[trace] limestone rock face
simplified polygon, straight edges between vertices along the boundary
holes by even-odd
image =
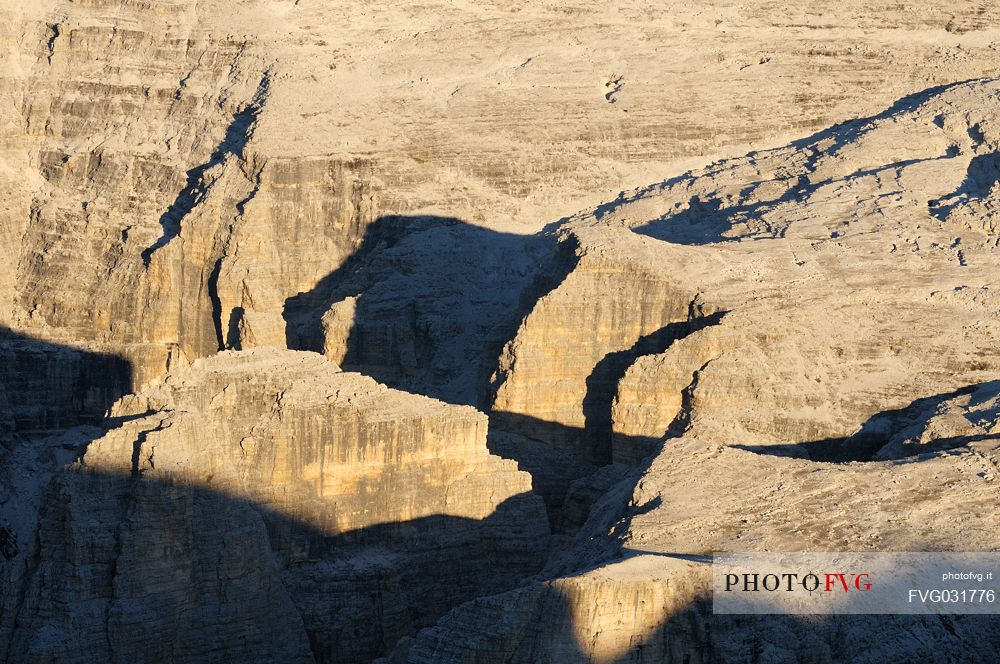
[[[640,557],[577,576],[536,584],[500,595],[478,599],[446,616],[437,627],[425,631],[409,648],[404,661],[415,662],[466,661],[469,651],[478,653],[474,661],[482,663],[560,661],[591,661],[596,662],[637,661],[648,662],[681,661],[684,655],[709,650],[696,644],[707,636],[696,621],[672,634],[661,634],[656,643],[640,641],[641,637],[655,634],[663,616],[685,609],[688,599],[710,588],[710,577],[689,573],[697,565],[677,560],[658,561]],[[694,658],[693,662],[714,661]]]
[[[568,276],[554,290],[539,300],[501,356],[493,409],[503,426],[576,452],[592,463],[606,464],[611,460],[610,445],[611,403],[620,376],[639,355],[661,349],[698,325],[705,315],[696,288],[674,282],[669,275],[646,269],[642,262],[630,260],[630,254],[613,255],[577,249],[578,261]],[[681,274],[685,266],[673,265]]]
[[[585,554],[584,561],[604,560],[598,568],[567,574],[561,564],[580,570],[578,561],[550,564],[544,581],[534,581],[510,593],[475,600],[452,611],[440,623],[397,649],[390,661],[421,662],[524,662],[541,661],[650,662],[675,661],[710,662],[750,661],[757,655],[776,662],[837,661],[876,661],[880,658],[935,658],[944,653],[960,662],[991,658],[1000,636],[992,617],[953,616],[946,625],[934,617],[880,616],[877,634],[871,630],[872,617],[840,616],[803,620],[785,616],[724,616],[711,613],[711,552],[818,550],[858,551],[995,550],[998,516],[989,506],[998,498],[996,474],[1000,443],[994,434],[987,440],[966,443],[947,454],[929,453],[903,463],[888,461],[835,464],[728,447],[693,438],[670,441],[637,482],[627,509],[623,500],[596,505],[576,542],[580,549],[610,530],[620,539],[616,556]]]
[[[241,217],[219,266],[218,285],[219,313],[224,345],[229,348],[286,347],[290,333],[284,316],[287,300],[293,296],[311,290],[352,255],[362,244],[368,227],[375,218],[377,205],[371,165],[362,159],[340,159],[333,157],[318,157],[309,159],[266,159],[247,201],[241,203]]]
[[[0,326],[0,431],[28,431],[71,427],[84,420],[97,421],[130,384],[131,373],[129,364],[116,355],[95,353],[47,343],[19,336]]]
[[[629,3],[561,8],[500,4],[371,9],[362,2],[338,6],[277,0],[250,3],[221,0],[159,2],[40,0],[28,4],[9,0],[0,6],[1,193],[0,244],[12,259],[0,268],[0,321],[27,336],[126,358],[133,373],[122,392],[143,387],[179,360],[189,361],[226,348],[302,345],[284,315],[286,300],[315,289],[363,243],[364,229],[381,215],[433,215],[458,219],[501,233],[530,234],[552,219],[714,155],[732,154],[882,107],[901,94],[993,72],[992,9],[966,2],[952,8],[832,7],[804,1],[793,7],[734,7],[728,2],[635,9]],[[990,208],[959,193],[940,212],[979,225],[976,210]],[[379,318],[384,298],[372,295],[368,336],[410,333]],[[468,387],[437,376],[437,387],[470,403]],[[395,371],[414,360],[397,340],[402,359],[369,357]],[[346,323],[335,319],[330,336],[335,355]],[[856,34],[856,26],[878,24],[879,30]],[[428,381],[403,368],[410,383]]]
[[[285,346],[284,300],[312,287],[357,247],[375,210],[366,160],[325,154],[302,159],[284,159],[255,151],[253,142],[275,73],[254,34],[221,35],[205,24],[194,2],[160,3],[154,12],[147,4],[46,2],[34,7],[7,11],[13,47],[7,92],[13,126],[7,128],[10,173],[3,180],[14,204],[3,220],[4,242],[14,259],[3,275],[3,321],[24,335],[122,356],[132,371],[120,391],[141,387],[160,376],[177,359],[191,360],[228,347]],[[20,162],[25,166],[19,181],[13,170]]]
[[[991,277],[997,251],[992,233],[941,218],[939,202],[958,190],[963,200],[990,195],[979,165],[997,148],[995,80],[956,85],[937,94],[910,99],[883,115],[833,128],[796,145],[723,162],[672,181],[642,189],[568,223],[565,231],[578,245],[579,263],[559,286],[539,301],[501,357],[495,411],[526,434],[563,446],[600,435],[601,444],[582,443],[588,454],[635,463],[654,450],[656,440],[691,429],[725,443],[776,444],[851,438],[860,457],[878,450],[879,412],[903,409],[916,400],[986,381],[1000,367],[995,326],[982,323],[998,315]],[[953,105],[974,109],[958,125],[947,109]],[[610,423],[612,443],[604,443],[604,422]]]
[[[321,351],[348,369],[363,372],[398,388],[434,396],[450,402],[487,406],[488,381],[503,343],[512,336],[530,301],[561,278],[572,259],[547,235],[503,233],[467,224],[455,218],[425,217],[382,217],[367,228],[363,244],[344,267],[311,291],[292,299],[287,307],[290,333],[300,347]]]
[[[763,661],[790,664],[813,662],[876,662],[883,659],[933,660],[942,657],[971,662],[990,659],[1000,637],[987,616],[949,616],[944,623],[937,617],[913,616],[879,616],[879,630],[872,630],[872,616],[838,616],[830,618],[787,616],[730,616],[713,614],[710,599],[712,578],[708,564],[654,555],[640,555],[579,575],[531,585],[508,593],[479,599],[448,614],[437,627],[427,630],[387,659],[390,663],[473,662],[477,664],[586,661],[601,664],[684,662],[699,664]]]
[[[549,530],[541,499],[530,494],[531,477],[486,451],[486,417],[469,407],[452,406],[391,390],[362,375],[341,372],[336,365],[313,353],[262,351],[220,354],[173,373],[144,392],[122,399],[111,412],[125,423],[89,444],[79,463],[56,477],[43,504],[36,557],[25,577],[24,594],[13,619],[9,656],[37,661],[151,660],[176,661],[245,657],[269,660],[367,661],[387,650],[399,637],[458,602],[506,587],[541,568]],[[159,652],[164,639],[184,646],[173,652]]]
[[[163,383],[123,400],[112,410],[112,417],[134,417],[150,411],[169,413],[167,419],[143,441],[137,458],[155,457],[151,470],[166,463],[173,476],[209,484],[297,517],[324,533],[335,535],[381,524],[393,524],[433,515],[448,515],[484,519],[506,498],[530,490],[530,476],[517,472],[514,463],[491,456],[485,446],[487,417],[469,407],[454,407],[426,398],[391,391],[367,377],[341,372],[336,365],[312,353],[260,351],[243,355],[225,353],[194,363],[193,368],[170,374]],[[133,448],[126,454],[111,439],[90,444],[83,464],[126,473],[133,469]],[[226,451],[205,445],[204,440],[229,441]],[[166,447],[156,443],[161,433],[176,442]],[[298,486],[308,494],[308,501],[289,488]]]
[[[999,9],[991,3],[680,2],[329,2],[305,0],[0,0],[0,287],[0,659],[7,661],[246,661],[679,662],[989,661],[1000,646],[996,627],[982,621],[886,621],[875,637],[863,620],[743,622],[713,617],[704,605],[707,554],[735,550],[998,549],[996,515],[1000,155]]]
[[[599,366],[620,362],[602,396],[611,424],[610,449],[613,460],[638,466],[596,500],[571,544],[550,560],[542,577],[509,594],[467,603],[393,653],[397,661],[754,661],[856,661],[947,656],[968,663],[991,657],[1000,634],[990,620],[879,619],[879,639],[841,637],[867,631],[866,621],[845,617],[808,622],[776,617],[743,621],[712,615],[703,598],[711,553],[730,551],[996,551],[997,449],[997,300],[994,291],[998,249],[988,212],[997,174],[986,166],[1000,146],[996,79],[958,84],[901,101],[878,116],[837,126],[791,145],[723,162],[632,193],[567,221],[562,231],[577,244],[580,261],[567,278],[537,303],[504,353],[496,410],[540,414],[521,422],[559,421],[561,412],[574,414],[577,432],[595,433],[586,416]],[[605,577],[618,569],[644,596],[609,600]],[[564,510],[618,465],[573,484],[564,499]],[[664,303],[670,293],[686,293],[690,307],[649,308],[650,293]],[[617,266],[611,283],[593,278],[591,264]],[[657,346],[643,341],[658,324],[670,331]],[[560,394],[563,411],[531,394]],[[552,387],[526,389],[518,402],[516,385],[543,384],[551,376]],[[979,206],[975,224],[956,210]],[[561,322],[587,319],[587,333]],[[666,312],[647,324],[649,311]],[[614,302],[593,294],[615,292]]]
[[[13,633],[4,655],[13,660],[33,662],[152,661],[208,661],[232,657],[271,661],[311,661],[306,631],[273,559],[263,521],[251,507],[217,494],[196,491],[193,487],[83,471],[71,471],[53,481],[43,505],[38,532],[39,541],[14,618]],[[136,436],[142,430],[130,427]]]
[[[132,384],[140,385],[162,374],[174,347],[193,357],[218,348],[207,284],[217,231],[208,220],[188,247],[187,275],[149,264],[153,251],[175,236],[192,208],[226,186],[215,187],[227,165],[235,164],[252,123],[251,102],[264,74],[243,40],[188,33],[182,26],[191,19],[183,3],[163,3],[155,12],[125,5],[111,22],[103,18],[116,9],[103,4],[83,8],[69,3],[39,3],[15,13],[13,28],[22,30],[13,66],[19,89],[13,117],[20,129],[9,144],[14,152],[23,154],[30,177],[11,187],[29,203],[28,223],[6,240],[15,248],[12,277],[15,290],[6,319],[26,335],[106,349],[127,358],[133,366]],[[180,269],[184,259],[177,257],[170,269]]]

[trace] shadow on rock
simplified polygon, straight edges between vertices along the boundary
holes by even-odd
[[[503,344],[513,337],[520,321],[537,299],[560,283],[575,263],[572,249],[559,249],[553,234],[521,235],[497,232],[447,217],[419,216],[383,216],[370,225],[358,250],[339,268],[325,277],[311,291],[288,298],[284,310],[289,348],[324,352],[348,370],[360,371],[392,387],[455,403],[488,406],[489,377]]]
[[[538,499],[528,494],[511,497],[483,520],[437,515],[331,534],[295,517],[209,486],[194,485],[166,474],[155,480],[140,474],[124,475],[77,467],[59,473],[47,488],[40,513],[37,540],[23,558],[24,569],[6,597],[0,622],[0,657],[7,661],[192,661],[196,659],[235,661],[367,662],[387,652],[399,638],[434,623],[449,608],[483,594],[504,591],[536,573],[543,563],[546,530],[533,534],[534,522],[519,523],[524,501]]]
[[[986,198],[1000,181],[1000,153],[990,153],[973,157],[968,167],[966,178],[953,193],[936,200],[929,201],[928,205],[930,213],[940,221],[947,222],[954,211],[974,201]]]
[[[951,450],[983,440],[997,438],[997,434],[978,430],[976,421],[985,418],[995,421],[1000,417],[1000,381],[990,381],[963,387],[953,391],[915,400],[904,408],[880,412],[867,420],[858,431],[850,436],[783,445],[763,446],[737,445],[733,446],[759,454],[838,463],[901,459],[922,454]],[[928,426],[936,416],[942,415],[949,404],[957,400],[962,402],[955,407],[975,414],[974,418],[959,414],[967,422],[962,435],[943,435],[927,432]]]
[[[835,157],[842,149],[859,141],[881,121],[914,111],[931,98],[976,80],[970,80],[932,87],[901,98],[884,111],[868,117],[850,120],[821,130],[778,149],[793,151],[806,157],[796,177],[782,180],[785,190],[760,189],[761,182],[748,182],[738,195],[695,194],[677,202],[674,209],[660,217],[633,229],[637,233],[674,244],[701,245],[746,239],[781,237],[784,228],[768,226],[764,217],[767,212],[784,203],[805,200],[822,187],[837,182],[893,171],[922,162],[956,157],[953,151],[927,159],[906,160],[856,172],[844,177],[822,180],[812,179],[821,158]],[[996,154],[974,158],[967,180],[951,198],[931,202],[931,212],[943,220],[954,206],[972,197],[981,197],[997,180]],[[599,207],[596,214],[599,218],[639,199],[665,191],[694,181],[698,175],[686,174],[647,187]],[[750,152],[746,157],[751,164],[760,153]],[[736,226],[746,227],[736,237],[731,233]],[[708,168],[724,167],[731,162],[723,161]]]
[[[607,567],[530,585],[501,595],[480,598],[451,612],[436,626],[420,633],[415,639],[402,641],[387,663],[472,662],[479,664],[527,664],[535,662],[609,664],[801,664],[817,662],[951,662],[969,664],[992,661],[1000,640],[1000,623],[990,615],[873,615],[798,616],[790,615],[715,615],[710,594],[695,578],[710,579],[711,559],[662,553],[655,559],[642,562],[636,559],[649,556],[642,554],[608,562]],[[654,578],[642,575],[656,569]],[[664,556],[672,562],[659,565]]]
[[[726,312],[717,312],[707,316],[693,317],[689,320],[670,324],[637,340],[633,346],[625,350],[607,354],[595,367],[586,380],[587,391],[583,401],[586,434],[592,445],[601,450],[606,464],[612,461],[612,408],[619,384],[630,367],[641,357],[665,352],[674,343],[700,330],[720,323]],[[630,446],[625,436],[615,435],[615,444]],[[655,448],[647,445],[650,451]]]
[[[70,347],[22,335],[0,324],[0,431],[27,431],[53,429],[98,422],[116,399],[132,390],[131,364],[119,356]]]

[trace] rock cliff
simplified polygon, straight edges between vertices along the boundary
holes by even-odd
[[[121,356],[131,362],[133,387],[141,388],[179,358],[194,359],[228,347],[300,344],[282,317],[287,299],[313,289],[362,244],[366,226],[381,214],[453,217],[496,231],[530,234],[547,221],[716,154],[733,154],[845,118],[931,85],[980,76],[993,70],[992,9],[969,2],[955,8],[829,7],[817,2],[739,7],[721,1],[701,10],[678,2],[659,10],[617,6],[536,7],[530,3],[375,9],[354,2],[336,9],[304,0],[165,2],[40,0],[29,5],[11,0],[3,4],[3,187],[2,243],[13,258],[0,273],[0,301],[6,322],[20,334]],[[855,26],[879,25],[861,39]]]
[[[469,407],[452,406],[389,389],[364,376],[343,372],[317,354],[270,350],[219,354],[171,374],[148,390],[122,399],[111,411],[122,425],[88,444],[79,462],[56,476],[41,501],[37,542],[24,554],[23,588],[3,627],[12,634],[6,656],[19,661],[129,661],[249,658],[282,661],[316,657],[323,661],[367,661],[385,652],[398,638],[462,600],[509,586],[542,566],[549,530],[541,500],[531,494],[531,477],[486,451],[486,417]]]
[[[501,358],[496,421],[556,447],[594,455],[593,435],[601,433],[606,457],[637,468],[604,488],[572,543],[551,558],[542,577],[513,592],[467,603],[393,653],[394,661],[856,661],[943,656],[966,662],[990,657],[1000,634],[989,619],[880,618],[878,639],[872,639],[863,620],[838,617],[813,622],[778,618],[739,619],[711,614],[705,580],[714,551],[995,551],[997,476],[995,273],[998,248],[989,210],[998,172],[991,166],[997,147],[998,82],[983,79],[907,98],[879,115],[833,127],[794,144],[729,160],[622,196],[616,201],[568,220],[560,232],[576,244],[579,261],[567,278],[535,304]],[[567,493],[563,511],[568,519],[585,480]],[[602,403],[603,428],[590,418],[592,403]]]
[[[712,552],[751,550],[996,550],[1000,210],[1000,10],[989,3],[669,2],[436,2],[392,5],[314,0],[0,0],[0,251],[0,601],[0,658],[5,661],[680,662],[988,661],[1000,646],[996,625],[980,620],[881,619],[875,636],[867,619],[730,619],[710,613],[706,582]]]

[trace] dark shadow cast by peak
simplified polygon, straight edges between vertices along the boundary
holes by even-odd
[[[513,337],[522,317],[531,309],[535,301],[558,284],[576,263],[572,248],[559,243],[553,234],[521,235],[494,231],[448,217],[422,216],[382,216],[368,227],[359,246],[340,267],[323,278],[313,289],[287,299],[283,310],[288,348],[328,353],[346,369],[363,372],[390,386],[451,402],[488,408],[491,376],[503,345]]]
[[[770,226],[765,222],[764,214],[785,203],[806,200],[821,188],[835,183],[892,172],[917,164],[952,158],[951,154],[925,159],[914,159],[886,164],[877,168],[859,170],[841,178],[829,179],[813,183],[807,175],[801,176],[782,193],[774,198],[730,205],[717,198],[703,199],[697,195],[692,196],[685,207],[632,229],[636,233],[674,244],[689,245],[700,245],[754,239],[783,237],[783,228]],[[739,224],[743,224],[747,227],[756,226],[760,230],[738,237],[732,237],[726,234]],[[762,182],[749,182],[743,192],[750,193]]]
[[[586,434],[591,446],[599,451],[600,463],[610,463],[613,457],[612,408],[619,384],[628,370],[640,357],[662,353],[669,349],[672,344],[702,329],[719,324],[727,312],[717,312],[706,316],[692,316],[689,320],[672,323],[640,338],[628,349],[607,354],[595,367],[586,380],[586,394],[583,401]],[[613,443],[631,445],[631,441],[626,441],[624,436],[617,435]],[[649,453],[654,450],[647,444]]]
[[[849,436],[782,445],[733,445],[738,448],[760,454],[835,463],[864,462],[875,460],[880,451],[892,442],[898,443],[898,450],[891,454],[888,450],[880,457],[890,460],[916,458],[923,454],[953,450],[979,441],[1000,438],[997,434],[978,434],[938,438],[924,444],[909,439],[918,435],[945,402],[964,396],[970,397],[970,406],[976,406],[1000,393],[1000,381],[987,381],[929,397],[916,399],[904,408],[880,412],[868,419],[857,432]]]
[[[993,615],[733,615],[714,613],[711,591],[693,589],[687,574],[710,576],[711,555],[655,554],[656,558],[668,558],[689,563],[688,569],[670,566],[658,571],[655,561],[644,566],[650,578],[632,570],[615,575],[610,568],[629,559],[652,555],[647,552],[627,552],[620,560],[608,561],[607,577],[598,572],[590,590],[582,578],[590,569],[470,603],[445,616],[437,626],[423,631],[414,641],[404,642],[388,660],[389,664],[431,661],[472,661],[482,664],[528,663],[532,662],[628,664],[801,664],[807,662],[949,662],[971,664],[995,661],[994,653],[1000,645],[1000,621]],[[635,616],[631,624],[623,616]]]
[[[587,429],[544,420],[517,413],[495,412],[490,415],[489,449],[492,454],[516,461],[520,470],[532,475],[532,491],[543,499],[553,531],[561,536],[573,537],[582,525],[594,504],[610,489],[624,480],[635,482],[649,460],[663,440],[644,437],[621,435],[615,436],[615,443],[633,450],[648,450],[633,463],[611,464],[600,465],[588,461],[578,449],[553,444],[554,440],[586,440]]]
[[[658,496],[640,506],[633,503],[635,487],[652,462],[650,455],[593,505],[590,517],[572,545],[548,563],[540,576],[517,590],[492,597],[482,597],[444,616],[437,625],[421,632],[415,639],[402,642],[387,662],[433,661],[441,657],[491,664],[544,661],[577,662],[720,664],[769,664],[773,662],[947,661],[968,664],[991,661],[1000,645],[1000,621],[993,615],[835,615],[815,616],[714,614],[711,595],[696,596],[685,604],[679,599],[658,608],[658,587],[676,588],[683,593],[689,582],[672,578],[669,570],[646,577],[625,567],[619,576],[612,569],[637,557],[666,558],[708,567],[713,556],[674,550],[666,552],[633,549],[625,536],[634,517],[655,509],[665,510]],[[965,407],[993,411],[993,400],[1000,391],[1000,381],[993,381],[914,401],[908,408],[885,412],[869,420],[864,435],[882,438],[900,429],[925,422],[949,399],[968,396]],[[596,600],[620,590],[629,606],[636,606],[637,630],[625,636],[602,628],[601,607],[610,605],[615,625],[622,625],[621,604]],[[662,623],[646,631],[640,626],[654,611],[662,611]],[[588,596],[583,577],[596,572],[594,596]],[[656,562],[638,568],[656,570]],[[644,584],[648,587],[649,597],[643,600]],[[597,660],[596,651],[603,648],[603,655]]]
[[[966,177],[956,190],[950,194],[928,202],[928,207],[931,214],[940,221],[946,222],[951,214],[957,209],[974,201],[986,198],[1000,180],[1000,154],[996,152],[974,156],[969,163]]]
[[[697,598],[666,617],[658,627],[629,644],[622,653],[612,660],[613,664],[662,664],[668,662],[682,664],[761,664],[815,662],[856,662],[869,661],[918,662],[943,661],[968,664],[990,661],[1000,642],[1000,625],[995,616],[957,615],[922,616],[892,615],[835,615],[813,616],[779,615],[727,615],[714,613],[711,595]],[[577,642],[572,645],[580,658],[567,658],[561,661],[592,661],[587,655],[589,644]]]
[[[956,154],[951,148],[942,155],[925,159],[906,160],[856,172],[842,178],[814,181],[812,177],[822,156],[835,156],[840,150],[864,137],[878,122],[914,111],[936,95],[973,83],[979,79],[971,79],[960,82],[930,87],[899,99],[883,111],[871,116],[849,120],[823,129],[779,147],[763,151],[754,151],[739,159],[753,160],[776,151],[789,150],[806,155],[797,177],[788,177],[786,190],[759,200],[743,203],[697,194],[684,201],[675,201],[675,209],[659,218],[634,228],[634,232],[674,244],[701,245],[740,240],[726,234],[737,225],[745,222],[760,228],[741,239],[780,237],[784,229],[766,227],[761,217],[767,211],[782,203],[804,200],[820,188],[833,183],[900,169],[925,161],[955,158]],[[952,196],[931,203],[932,213],[939,217],[947,212],[957,203],[979,194],[996,180],[996,155],[983,155],[973,160],[966,183]],[[616,199],[597,207],[595,214],[599,219],[635,201],[723,169],[735,160],[727,159],[708,166],[703,172],[683,174],[629,193],[624,192]],[[741,196],[750,195],[762,182],[748,182]]]
[[[427,626],[456,604],[515,586],[541,569],[547,550],[549,527],[538,497],[529,493],[511,496],[483,519],[437,514],[333,533],[295,514],[169,473],[147,474],[139,469],[138,450],[158,418],[136,424],[146,416],[101,419],[112,402],[131,389],[129,363],[117,356],[86,351],[31,338],[0,327],[0,420],[16,430],[0,435],[0,493],[4,506],[0,520],[0,574],[6,591],[0,597],[0,661],[110,661],[122,656],[119,645],[138,661],[190,661],[212,654],[225,661],[274,661],[367,662],[388,652],[398,638]],[[136,426],[131,471],[107,472],[94,465],[65,465],[83,457],[88,444],[117,427]],[[330,505],[331,523],[337,523],[335,503]]]
[[[227,661],[311,661],[343,664],[368,662],[387,653],[400,638],[432,624],[451,607],[481,595],[505,591],[537,573],[544,561],[547,527],[537,516],[529,524],[523,515],[524,503],[538,500],[529,494],[513,496],[482,520],[439,514],[336,533],[275,507],[169,474],[112,473],[77,465],[57,473],[46,491],[39,519],[39,535],[20,556],[8,597],[0,605],[0,661],[112,660],[125,650],[140,661],[187,661],[207,657]]]
[[[24,335],[0,324],[0,431],[30,431],[65,428],[81,424],[99,422],[114,401],[132,390],[131,363],[116,355],[76,348]]]
[[[456,218],[428,216],[381,216],[369,226],[356,250],[311,290],[288,298],[285,303],[286,341],[290,348],[325,352],[347,370],[362,372],[389,386],[449,402],[476,406],[490,415],[490,452],[517,461],[520,468],[532,474],[534,490],[544,497],[552,524],[559,522],[562,499],[572,484],[612,462],[611,405],[620,376],[639,355],[661,352],[674,341],[721,319],[722,314],[693,318],[666,327],[635,342],[632,348],[608,356],[593,370],[584,387],[585,426],[578,428],[514,413],[492,412],[498,356],[539,300],[560,284],[576,265],[578,248],[572,237],[562,239],[554,228],[531,236],[503,233],[468,224]],[[635,465],[656,448],[656,439],[620,436],[615,441],[630,448],[629,461]],[[594,479],[600,487],[613,479],[610,472]],[[591,493],[581,488],[578,495],[589,500]],[[586,453],[585,444],[595,448],[595,454]]]
[[[230,156],[242,158],[246,146],[252,137],[256,121],[269,90],[270,82],[270,75],[265,73],[258,85],[255,95],[245,106],[233,114],[222,139],[205,162],[187,171],[185,184],[169,207],[161,216],[159,222],[162,229],[161,236],[151,245],[142,251],[141,256],[144,263],[148,268],[153,254],[168,244],[180,234],[182,222],[202,200],[213,184],[212,169],[222,164]]]

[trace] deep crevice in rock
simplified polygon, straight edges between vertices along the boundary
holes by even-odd
[[[609,353],[595,367],[586,380],[587,391],[583,401],[583,410],[586,420],[585,427],[587,439],[600,450],[605,463],[611,463],[612,429],[612,405],[620,382],[629,368],[641,357],[665,352],[672,344],[704,328],[719,324],[727,312],[717,312],[706,316],[695,316],[686,321],[671,323],[656,331],[642,337],[626,350]]]
[[[186,175],[186,183],[175,199],[161,217],[159,223],[162,228],[162,236],[142,252],[141,256],[145,265],[149,266],[152,255],[180,234],[182,222],[205,197],[216,179],[209,171],[225,162],[231,156],[243,160],[245,146],[251,140],[257,119],[266,101],[270,85],[270,73],[265,73],[262,77],[255,93],[249,102],[233,115],[222,140],[216,147],[206,162],[188,171]]]

